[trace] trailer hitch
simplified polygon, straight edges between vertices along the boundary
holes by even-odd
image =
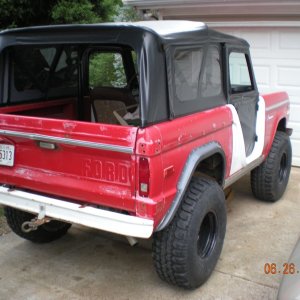
[[[27,233],[37,230],[39,226],[40,226],[51,221],[51,218],[45,216],[45,208],[44,206],[40,206],[40,211],[37,217],[33,218],[31,221],[27,221],[22,224],[21,228],[23,232]]]

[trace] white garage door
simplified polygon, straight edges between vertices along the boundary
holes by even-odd
[[[263,28],[222,28],[218,27],[217,30],[230,34],[244,38],[250,43],[251,54],[257,83],[260,93],[266,93],[283,90],[288,92],[291,101],[289,126],[294,129],[292,137],[293,155],[293,165],[300,166],[300,28],[271,28],[267,27]]]

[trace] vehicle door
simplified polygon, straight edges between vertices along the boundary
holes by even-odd
[[[242,129],[244,139],[246,156],[250,155],[254,147],[255,142],[257,138],[256,131],[256,125],[257,105],[259,96],[255,82],[249,52],[247,48],[230,48],[227,50],[228,72],[228,85],[229,103],[235,107],[239,117]]]

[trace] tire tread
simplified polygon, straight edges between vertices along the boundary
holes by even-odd
[[[152,250],[154,263],[157,273],[161,279],[171,284],[190,289],[195,287],[189,280],[187,261],[188,259],[186,252],[187,244],[185,243],[188,232],[189,224],[190,220],[198,201],[201,196],[205,194],[208,189],[215,189],[220,187],[218,185],[214,180],[206,178],[200,178],[194,177],[191,181],[185,196],[174,218],[167,228],[154,234]]]
[[[253,195],[257,198],[264,201],[269,202],[274,202],[278,200],[282,195],[285,189],[285,186],[282,193],[277,193],[276,190],[277,175],[274,171],[274,167],[279,156],[280,150],[283,144],[287,144],[288,149],[291,157],[290,143],[289,136],[284,132],[278,131],[275,135],[271,149],[268,156],[265,161],[251,172],[251,187]],[[290,169],[290,165],[289,164],[288,176]],[[289,163],[291,160],[290,156],[289,158]],[[287,176],[287,182],[289,177]]]

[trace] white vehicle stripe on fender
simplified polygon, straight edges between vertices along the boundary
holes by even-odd
[[[264,99],[260,95],[259,99],[257,115],[256,122],[256,130],[257,140],[255,144],[254,148],[252,152],[246,159],[246,163],[247,165],[261,156],[263,151],[265,139],[265,103]]]
[[[232,104],[228,104],[230,105],[227,105],[230,109],[232,113],[232,121],[233,119],[232,128],[232,160],[231,164],[230,175],[234,174],[236,172],[241,169],[246,165],[246,161],[245,146],[242,130],[239,118],[237,112],[235,108]]]
[[[232,160],[230,172],[230,176],[240,170],[244,167],[249,164],[253,161],[260,157],[263,151],[265,135],[265,103],[264,99],[260,95],[259,99],[257,116],[256,121],[256,128],[257,140],[255,143],[254,148],[251,154],[247,158],[245,152],[245,144],[240,121],[236,110],[234,106],[230,104],[226,105],[231,109],[233,121],[232,128],[233,143],[232,146]]]

